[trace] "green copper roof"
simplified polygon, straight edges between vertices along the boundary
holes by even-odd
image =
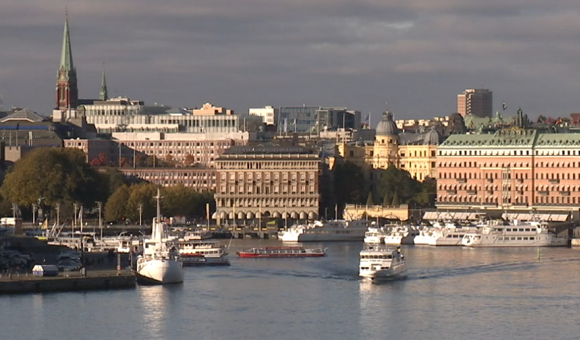
[[[74,69],[73,59],[72,55],[70,39],[68,24],[68,14],[65,19],[65,22],[63,34],[63,41],[62,45],[61,58],[59,70],[63,69],[67,71],[75,70]]]

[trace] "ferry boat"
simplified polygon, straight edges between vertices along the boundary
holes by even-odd
[[[236,252],[237,255],[242,258],[279,258],[286,257],[284,258],[307,257],[322,257],[326,255],[326,249],[320,248],[289,247],[264,247],[262,248],[251,248],[243,250]]]
[[[216,242],[210,241],[180,241],[178,246],[180,255],[184,266],[218,266],[222,265],[226,266],[230,264],[226,247]]]
[[[287,231],[280,231],[277,238],[285,242],[305,242],[348,241],[363,241],[368,228],[368,221],[364,220],[333,220],[324,222],[319,221],[309,224],[302,225],[300,224],[291,226]]]
[[[382,246],[371,246],[362,250],[359,255],[359,277],[368,278],[373,280],[397,278],[406,276],[406,269],[404,256],[401,252],[399,247],[395,248]]]
[[[152,229],[152,236],[144,241],[143,254],[138,256],[136,267],[136,275],[137,281],[141,284],[163,284],[182,283],[184,275],[183,272],[183,266],[178,249],[167,242],[166,225],[162,221],[160,211],[160,193],[158,188],[157,197],[157,217],[153,218]]]
[[[490,221],[489,225],[485,226],[480,232],[466,234],[462,240],[462,245],[469,247],[546,247],[567,246],[568,242],[568,237],[560,237],[550,231],[546,223],[533,221],[525,223],[521,223],[517,221],[513,221],[513,223],[507,224],[502,221]]]
[[[448,225],[445,227],[440,229],[433,233],[433,237],[430,241],[429,245],[434,246],[461,246],[464,236],[469,233],[478,233],[479,228],[475,226],[460,226]]]
[[[185,241],[196,240],[203,240],[207,239],[212,238],[213,234],[211,231],[207,230],[200,229],[196,229],[196,230],[186,232],[183,237],[184,242]]]

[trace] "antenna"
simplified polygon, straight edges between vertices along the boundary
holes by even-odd
[[[0,112],[3,108],[3,96],[0,92]]]

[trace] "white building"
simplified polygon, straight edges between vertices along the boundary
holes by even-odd
[[[250,108],[249,110],[249,114],[255,116],[260,116],[262,117],[264,122],[268,125],[274,125],[277,123],[278,119],[278,114],[279,110],[278,109],[271,106],[266,106],[263,108]]]

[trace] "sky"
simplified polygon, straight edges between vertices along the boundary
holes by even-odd
[[[110,96],[125,96],[152,104],[199,107],[207,102],[239,112],[247,112],[249,108],[270,106],[328,106],[360,111],[364,117],[370,112],[374,126],[387,107],[397,119],[417,119],[448,115],[457,111],[457,95],[467,88],[486,88],[493,91],[494,111],[502,111],[502,101],[508,104],[503,116],[514,116],[519,107],[531,118],[541,115],[568,117],[571,112],[580,112],[580,9],[577,0],[275,0],[74,0],[3,0],[0,15],[0,90],[5,110],[15,105],[49,115],[54,105],[56,78],[60,57],[65,12],[68,12],[73,58],[76,66],[80,98],[98,98],[103,62]]]

